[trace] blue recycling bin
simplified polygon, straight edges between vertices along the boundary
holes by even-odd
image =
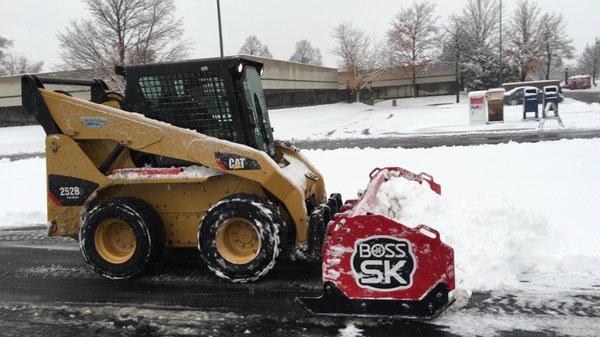
[[[556,114],[558,113],[559,97],[559,90],[557,86],[545,86],[543,89],[543,110],[545,114],[551,110]]]
[[[538,97],[538,89],[534,87],[524,88],[523,109],[523,120],[526,120],[527,116],[527,113],[535,113],[535,119],[539,119],[539,113],[538,106],[539,102]]]

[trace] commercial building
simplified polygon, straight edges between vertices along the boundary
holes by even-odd
[[[262,77],[262,84],[265,91],[268,107],[273,108],[288,107],[334,103],[342,101],[346,99],[346,93],[339,90],[338,75],[338,69],[311,65],[294,62],[251,56],[245,56],[264,63],[264,73]]]
[[[346,74],[334,68],[318,66],[252,56],[244,56],[264,63],[264,72],[262,78],[262,82],[269,108],[276,108],[326,104],[346,101],[351,102],[355,101],[355,93],[347,87]],[[397,69],[382,71],[370,81],[368,85],[361,92],[361,101],[368,104],[372,104],[385,100],[412,96],[412,82],[405,72]],[[35,120],[25,112],[21,106],[21,99],[20,76],[0,76],[0,126],[5,126],[35,124]],[[436,67],[433,67],[426,72],[418,74],[416,78],[417,87],[417,94],[421,96],[455,94],[457,87],[456,76]],[[69,78],[87,78],[84,73],[77,71],[66,71],[39,74],[44,77]],[[89,89],[82,87],[54,87],[49,84],[48,88],[65,90],[77,97],[89,99]]]

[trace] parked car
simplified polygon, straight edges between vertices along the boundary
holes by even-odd
[[[568,78],[568,88],[571,90],[578,90],[591,89],[592,87],[592,79],[591,75],[575,75],[577,76],[572,76]]]
[[[513,106],[516,105],[523,105],[524,89],[527,87],[518,87],[508,91],[504,95],[504,104]],[[541,104],[543,100],[543,91],[538,89],[538,100]],[[559,103],[563,101],[564,97],[559,93],[559,97],[558,99]]]

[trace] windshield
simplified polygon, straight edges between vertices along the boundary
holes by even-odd
[[[244,94],[249,113],[249,122],[253,125],[252,134],[251,136],[255,142],[258,149],[265,151],[271,155],[273,155],[274,151],[272,130],[267,109],[266,101],[258,72],[252,67],[246,67],[242,81],[243,85]]]

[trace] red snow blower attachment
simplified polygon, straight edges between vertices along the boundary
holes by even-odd
[[[411,228],[380,215],[373,215],[372,211],[380,186],[393,177],[401,177],[421,183],[426,182],[434,192],[441,194],[441,188],[430,175],[424,173],[416,174],[397,167],[372,170],[370,183],[359,199],[347,201],[329,223],[326,230],[322,259],[322,275],[324,286],[324,294],[317,298],[300,298],[296,299],[311,313],[322,315],[379,316],[414,319],[434,319],[452,303],[448,295],[455,287],[453,249],[442,242],[437,231],[424,225]]]

